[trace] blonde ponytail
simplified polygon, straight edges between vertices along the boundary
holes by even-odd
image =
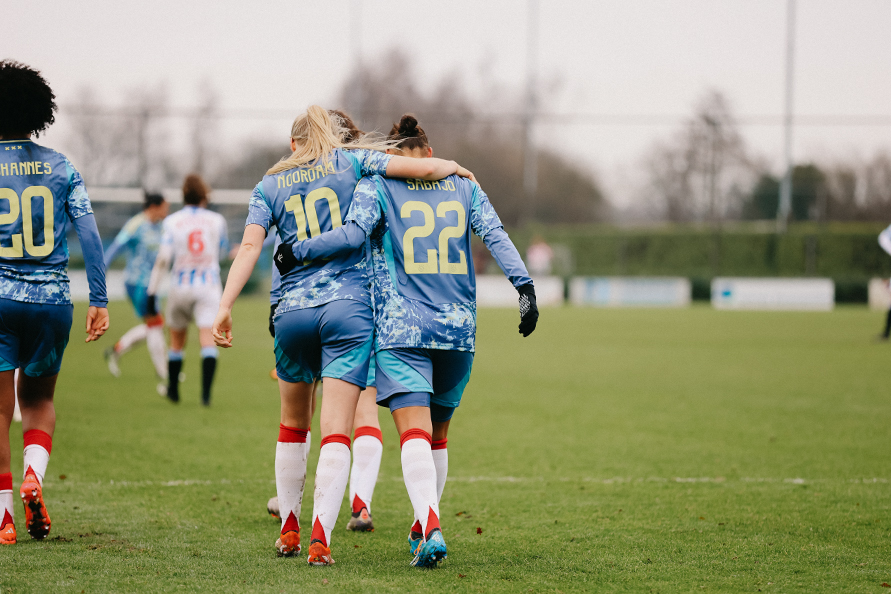
[[[383,151],[396,146],[397,142],[383,139],[379,135],[365,134],[349,142],[343,142],[350,132],[338,115],[331,116],[328,111],[316,105],[311,105],[306,111],[294,120],[291,132],[291,139],[295,142],[296,150],[289,156],[281,160],[267,171],[267,176],[305,165],[315,165],[320,159],[327,165],[332,151],[338,148],[347,149],[365,149]]]

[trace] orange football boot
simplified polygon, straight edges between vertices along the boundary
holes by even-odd
[[[51,521],[44,503],[42,495],[42,488],[34,472],[29,467],[20,489],[20,494],[24,505],[26,518],[26,528],[31,537],[38,540],[43,539],[50,533]]]
[[[316,540],[316,541],[311,542],[308,553],[308,563],[311,565],[322,566],[329,565],[333,565],[335,562],[332,557],[330,548],[326,547],[321,541]]]
[[[278,556],[293,556],[300,553],[301,550],[299,528],[299,524],[292,511],[288,517],[282,528],[281,536],[276,540],[275,546]]]
[[[5,511],[2,523],[0,526],[0,545],[11,545],[16,543],[16,529],[9,511]]]

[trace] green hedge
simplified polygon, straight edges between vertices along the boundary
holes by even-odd
[[[523,253],[534,233],[544,237],[549,244],[562,247],[572,257],[556,272],[566,275],[625,275],[630,276],[665,275],[707,278],[718,276],[768,276],[798,277],[809,276],[830,277],[837,280],[861,282],[875,276],[891,277],[891,258],[878,246],[877,237],[883,226],[871,224],[818,226],[814,225],[794,225],[786,234],[778,235],[763,225],[732,226],[723,230],[679,226],[644,229],[624,229],[612,227],[559,227],[520,230],[510,233]]]

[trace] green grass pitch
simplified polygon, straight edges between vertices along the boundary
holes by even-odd
[[[20,543],[0,550],[1,592],[189,591],[486,592],[881,592],[891,570],[891,345],[870,342],[882,320],[863,308],[840,308],[831,313],[721,313],[702,306],[677,311],[544,309],[537,332],[527,340],[516,334],[517,313],[510,310],[481,310],[474,372],[449,439],[450,473],[442,503],[442,523],[450,554],[441,570],[411,569],[406,537],[412,516],[401,476],[397,435],[388,414],[380,412],[386,445],[373,507],[376,531],[370,535],[346,532],[347,502],[333,536],[334,567],[312,568],[301,558],[276,558],[273,547],[278,524],[265,513],[265,501],[274,494],[273,462],[279,410],[276,384],[266,376],[273,363],[264,299],[246,299],[235,306],[235,349],[222,352],[213,405],[208,411],[199,406],[199,356],[194,333],[187,352],[181,405],[173,406],[157,396],[145,348],[127,355],[120,380],[109,376],[100,353],[136,321],[125,303],[112,304],[112,332],[96,345],[82,344],[83,307],[79,305],[57,392],[58,426],[45,491],[53,526],[48,541],[31,541],[24,530],[21,506],[16,509]],[[319,435],[315,430],[301,521],[309,525]],[[21,425],[13,424],[13,477],[21,477]]]

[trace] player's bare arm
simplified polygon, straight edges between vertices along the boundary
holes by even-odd
[[[225,348],[230,348],[233,344],[231,309],[243,289],[253,270],[259,258],[267,231],[260,225],[250,224],[245,227],[244,235],[229,273],[217,316],[213,324],[212,333],[216,345]]]

